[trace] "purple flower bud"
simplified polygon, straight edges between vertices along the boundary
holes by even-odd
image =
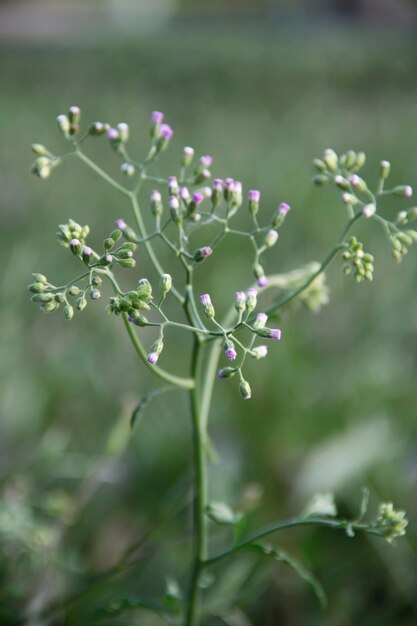
[[[168,179],[168,186],[169,194],[172,195],[177,195],[179,190],[178,183],[176,176],[169,176]]]
[[[169,205],[170,209],[178,210],[179,208],[179,202],[177,197],[175,196],[170,196],[169,199]]]
[[[109,128],[107,132],[107,136],[110,141],[117,141],[120,139],[118,130],[114,128]]]
[[[278,340],[278,342],[281,338],[281,330],[279,329],[271,329],[270,334],[270,338],[274,340]]]
[[[202,193],[198,192],[194,192],[192,196],[192,200],[195,205],[199,205],[204,199],[204,195]]]
[[[261,276],[257,281],[257,285],[261,288],[267,287],[266,286],[267,284],[267,280],[265,276]]]
[[[214,179],[213,184],[213,188],[217,191],[222,191],[224,186],[224,181],[221,179]]]
[[[232,361],[236,359],[237,355],[237,353],[235,349],[233,348],[229,348],[225,351],[225,355],[228,360]]]
[[[248,289],[247,294],[246,307],[249,312],[253,311],[256,307],[257,301],[257,291],[255,288],[252,288]]]
[[[260,312],[257,316],[253,326],[258,329],[263,328],[264,328],[268,319],[268,317],[266,313]]]
[[[181,187],[179,191],[179,194],[181,198],[184,202],[188,202],[190,199],[190,193],[187,187]]]
[[[188,146],[187,146],[183,148],[183,153],[189,157],[193,157],[195,152],[193,148]]]
[[[151,365],[155,365],[157,362],[159,357],[158,353],[154,352],[148,353],[147,360]]]
[[[203,155],[200,159],[200,162],[204,169],[205,168],[209,168],[211,165],[213,161],[212,157],[208,155],[204,156]]]
[[[151,201],[156,203],[160,203],[162,200],[162,198],[160,192],[157,190],[153,190],[151,193]]]
[[[244,312],[246,308],[246,295],[243,291],[239,291],[235,293],[235,307],[238,312]]]
[[[279,213],[284,216],[291,210],[291,206],[288,204],[284,202],[281,202],[279,206]]]
[[[209,319],[213,319],[215,316],[215,311],[209,294],[202,294],[200,297],[200,301],[204,310],[205,313]]]
[[[212,248],[208,246],[206,246],[196,250],[194,253],[194,260],[197,262],[201,262],[205,260],[205,259],[213,253]]]
[[[83,249],[82,254],[87,257],[91,256],[93,253],[92,249],[88,246],[85,246]]]
[[[201,295],[200,296],[200,301],[203,306],[207,306],[207,305],[211,304],[211,299],[209,294],[203,294]]]
[[[165,124],[162,124],[160,129],[160,133],[163,138],[167,141],[168,141],[172,138],[173,134],[173,130],[172,129],[169,125]]]
[[[72,247],[78,247],[80,245],[80,241],[77,239],[75,238],[71,240],[69,244],[71,248]]]
[[[221,380],[227,379],[233,377],[236,373],[238,371],[237,368],[227,367],[224,368],[218,371],[217,376],[218,379]]]
[[[248,193],[248,197],[249,201],[254,202],[258,202],[259,204],[261,192],[258,190],[249,190]]]
[[[161,112],[157,111],[153,111],[151,115],[151,121],[155,124],[161,124],[164,118],[164,114]]]
[[[231,178],[226,178],[224,185],[224,196],[226,200],[227,201],[228,201],[232,198],[234,191],[235,181]]]

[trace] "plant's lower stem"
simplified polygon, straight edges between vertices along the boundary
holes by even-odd
[[[207,518],[205,512],[207,504],[208,486],[205,452],[205,430],[202,422],[200,393],[201,377],[201,358],[202,346],[199,340],[195,337],[193,352],[193,358],[192,375],[195,381],[195,386],[190,392],[193,441],[194,473],[195,494],[194,507],[194,544],[193,567],[186,611],[185,626],[197,626],[199,619],[200,581],[202,572],[207,558],[208,549]]]

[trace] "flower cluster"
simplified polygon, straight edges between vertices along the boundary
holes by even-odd
[[[372,527],[390,543],[391,542],[398,537],[405,535],[408,522],[405,511],[396,511],[393,507],[393,503],[383,503],[379,506],[377,519],[373,522]]]

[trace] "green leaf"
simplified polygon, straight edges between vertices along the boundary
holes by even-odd
[[[295,571],[310,587],[323,608],[327,606],[327,599],[323,588],[321,584],[307,568],[297,559],[281,548],[276,548],[272,546],[264,544],[251,544],[251,548],[260,553],[277,561],[285,563]]]
[[[138,404],[132,413],[130,421],[130,425],[132,429],[140,420],[143,415],[143,413],[148,404],[157,397],[161,395],[166,392],[177,389],[177,387],[171,386],[168,386],[156,389],[143,396]]]

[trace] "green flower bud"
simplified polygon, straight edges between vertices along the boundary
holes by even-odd
[[[228,379],[234,376],[238,370],[238,368],[229,367],[225,367],[218,371],[217,377],[219,380],[223,380]]]
[[[103,282],[101,277],[97,274],[93,274],[91,281],[92,285],[95,286],[100,286],[102,283]]]
[[[42,305],[42,310],[47,313],[51,313],[55,311],[59,308],[59,303],[58,303],[54,300],[47,302]]]
[[[314,184],[317,186],[321,186],[329,182],[329,177],[325,175],[316,175],[313,179]]]
[[[148,279],[144,278],[143,278],[139,280],[138,285],[136,292],[136,293],[140,300],[148,301],[152,299],[152,287]]]
[[[209,319],[213,319],[215,316],[215,310],[213,305],[209,294],[204,294],[200,296],[200,301],[202,305],[204,311],[206,315]]]
[[[49,152],[44,145],[34,143],[34,144],[31,145],[31,148],[34,154],[38,156],[45,157],[50,157],[52,156],[50,152]]]
[[[81,111],[79,107],[74,105],[70,107],[68,113],[68,117],[70,124],[77,124],[80,122],[81,116]]]
[[[69,288],[68,292],[70,296],[76,296],[80,293],[80,289],[78,286],[74,285],[73,285]]]
[[[405,232],[412,241],[417,243],[417,231],[409,229],[410,230],[406,230]]]
[[[84,296],[82,296],[76,300],[76,306],[77,310],[81,311],[86,307],[87,303],[87,301]]]
[[[251,388],[248,382],[246,381],[242,378],[239,385],[239,391],[242,398],[246,399],[250,399],[252,394],[251,393]]]
[[[125,175],[125,176],[130,177],[134,176],[136,170],[135,169],[134,165],[130,163],[122,163],[120,167],[121,172]]]
[[[394,188],[393,187],[392,193],[397,196],[407,197],[411,197],[413,193],[413,190],[411,186],[407,185],[401,185]]]
[[[386,179],[389,175],[391,167],[391,165],[389,161],[383,160],[380,164],[380,168],[379,175],[381,179]]]
[[[128,124],[122,122],[117,125],[117,130],[119,134],[120,141],[123,143],[127,143],[129,139],[129,135],[130,133]]]
[[[358,170],[361,168],[362,168],[366,161],[366,156],[364,152],[359,152],[357,155],[356,160],[355,169]]]
[[[54,298],[56,303],[60,304],[64,302],[65,302],[65,295],[63,292],[59,292],[55,294]]]
[[[321,173],[325,173],[327,169],[327,167],[324,161],[320,159],[314,159],[313,164],[316,169]]]
[[[45,285],[42,283],[32,283],[28,285],[28,287],[29,291],[34,294],[38,294],[43,292],[45,288]]]
[[[160,288],[163,293],[166,294],[171,290],[172,286],[172,278],[170,274],[163,274],[160,279]]]
[[[135,267],[136,263],[135,259],[131,258],[126,258],[128,259],[117,259],[117,261],[119,264],[121,266],[125,268],[131,268]]]
[[[122,231],[118,229],[116,229],[110,233],[110,237],[113,241],[114,242],[118,242],[116,241],[120,240],[123,235]]]
[[[92,300],[98,300],[101,296],[101,292],[96,288],[90,288],[89,291],[89,295]]]
[[[102,135],[107,132],[108,128],[106,124],[102,123],[103,122],[96,121],[91,124],[88,131],[91,136],[98,136]]]
[[[52,169],[52,160],[47,157],[39,157],[34,163],[31,170],[33,174],[37,175],[39,178],[44,179],[48,178],[50,176]]]
[[[338,163],[338,157],[335,151],[331,149],[327,149],[324,153],[323,160],[327,166],[330,171],[334,173],[337,171]]]
[[[64,315],[67,320],[71,320],[72,319],[74,314],[74,310],[72,306],[68,305],[67,304],[64,308]]]
[[[269,248],[273,246],[274,246],[278,239],[278,233],[276,230],[272,229],[267,232],[267,233],[264,240],[264,245]]]
[[[350,191],[350,184],[348,180],[342,176],[341,175],[337,175],[336,177],[335,175],[334,181],[337,186],[344,191]]]
[[[350,150],[346,153],[345,158],[345,162],[344,164],[347,170],[350,170],[354,168],[357,163],[357,154],[352,150]]]
[[[70,130],[70,122],[67,116],[65,115],[59,115],[57,118],[57,123],[60,130],[66,137],[68,137]]]
[[[43,274],[37,273],[33,273],[32,275],[36,282],[47,284],[47,278]]]

